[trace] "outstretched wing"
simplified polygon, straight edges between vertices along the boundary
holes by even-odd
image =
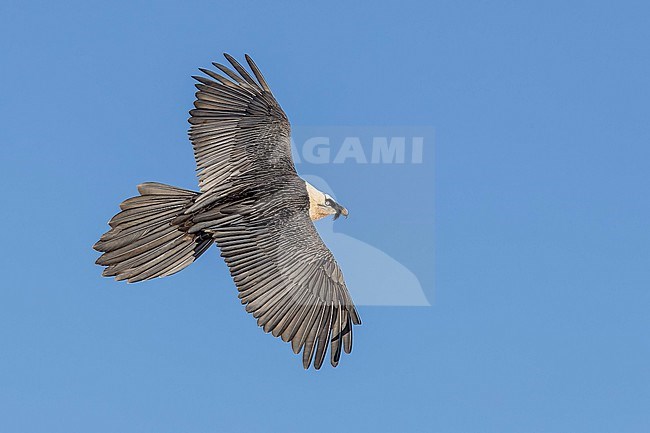
[[[303,183],[301,195],[296,188],[289,188],[277,193],[271,200],[246,201],[194,216],[194,227],[189,231],[204,231],[212,234],[230,270],[242,302],[264,330],[291,343],[294,353],[303,352],[303,366],[308,369],[313,359],[316,370],[321,367],[329,345],[332,366],[338,365],[342,349],[348,354],[352,348],[352,326],[361,322],[346,286],[341,271],[332,254],[322,241],[308,215],[308,197]]]
[[[201,192],[210,192],[227,183],[232,176],[266,179],[272,179],[277,172],[285,175],[296,174],[291,154],[290,139],[290,125],[287,117],[275,99],[269,87],[258,68],[247,54],[246,59],[254,75],[255,79],[230,55],[223,54],[237,72],[217,63],[212,64],[226,76],[206,69],[199,69],[209,77],[193,76],[198,81],[196,94],[195,109],[190,111],[190,139],[193,145]]]

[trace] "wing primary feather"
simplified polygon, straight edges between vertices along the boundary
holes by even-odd
[[[344,328],[342,332],[343,334],[343,344],[345,353],[349,354],[352,350],[352,322],[349,313],[346,316],[346,323]]]
[[[247,54],[245,54],[245,57],[247,62],[258,81],[259,83],[265,91],[271,93],[271,90],[264,78],[261,72],[251,57]]]
[[[337,306],[334,310],[333,325],[331,340],[330,353],[331,359],[330,361],[332,366],[335,367],[338,365],[341,353],[341,334],[340,336],[341,328],[341,308],[340,301],[337,300]]]
[[[317,313],[317,306],[315,303],[305,307],[304,315],[296,322],[293,334],[290,339],[294,353],[298,354],[302,348]]]
[[[223,85],[234,85],[234,83],[225,77],[209,69],[205,68],[199,68],[199,70],[203,73],[216,80]],[[210,84],[208,83],[203,83],[206,84]]]
[[[320,331],[318,335],[318,339],[314,361],[314,366],[316,370],[320,369],[323,363],[330,338],[332,326],[333,305],[331,302],[325,309],[324,321],[322,322]]]
[[[231,64],[237,71],[248,83],[257,88],[259,88],[258,84],[249,74],[237,60],[227,53],[224,53],[224,56]]]
[[[316,340],[319,331],[322,325],[326,308],[322,305],[317,308],[317,312],[316,319],[310,327],[307,334],[306,333],[307,337],[304,342],[303,355],[303,367],[307,370],[310,366],[313,358]]]

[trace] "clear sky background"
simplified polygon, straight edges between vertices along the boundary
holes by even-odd
[[[347,432],[650,432],[650,121],[650,32],[648,7],[641,2],[398,2],[330,3],[317,6],[300,3],[196,2],[2,2],[0,6],[0,182],[2,186],[0,326],[0,432]],[[224,52],[253,55],[294,125],[434,126],[436,133],[435,156],[425,153],[429,175],[390,166],[370,170],[358,164],[301,166],[299,170],[324,178],[351,212],[351,219],[334,224],[334,230],[379,247],[419,276],[432,307],[359,307],[364,323],[355,336],[355,350],[338,368],[304,371],[288,345],[263,333],[239,304],[233,284],[216,250],[174,277],[129,286],[101,277],[92,246],[123,199],[134,194],[137,183],[152,180],[188,187],[196,185],[186,120],[193,96],[191,75]]]

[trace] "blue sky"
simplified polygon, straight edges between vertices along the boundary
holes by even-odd
[[[0,432],[414,431],[441,432],[650,432],[650,289],[650,169],[649,7],[640,2],[442,2],[421,4],[402,2],[330,3],[326,5],[194,2],[3,2],[0,6],[0,139],[3,245],[0,256],[4,273],[0,301]],[[365,242],[390,255],[417,276],[432,307],[359,307],[364,324],[355,335],[355,350],[335,368],[305,371],[287,345],[263,333],[239,305],[233,285],[216,249],[174,277],[129,286],[101,277],[91,248],[122,200],[134,194],[136,183],[159,181],[190,188],[196,184],[186,119],[194,94],[190,76],[224,52],[254,56],[294,126],[434,127],[435,147],[428,142],[421,165],[300,164],[300,172],[323,178],[351,212],[349,220],[334,223],[334,232]]]

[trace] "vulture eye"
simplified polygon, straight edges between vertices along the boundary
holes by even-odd
[[[326,199],[325,203],[327,206],[331,206],[332,205],[332,201],[330,199]]]

